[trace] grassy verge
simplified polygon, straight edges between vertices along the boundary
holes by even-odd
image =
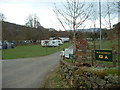
[[[71,43],[65,43],[59,47],[46,47],[48,48],[43,47],[40,45],[34,45],[20,46],[16,47],[12,49],[10,49],[2,50],[2,58],[5,59],[9,59],[24,58],[31,57],[44,56],[52,54],[61,50],[64,48],[66,48],[72,45]]]
[[[60,67],[58,65],[48,76],[45,82],[42,87],[43,88],[66,88],[64,84],[64,82],[60,74]]]

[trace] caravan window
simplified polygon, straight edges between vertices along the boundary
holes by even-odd
[[[53,41],[52,43],[54,44],[56,42]]]

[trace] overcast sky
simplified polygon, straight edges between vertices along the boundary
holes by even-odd
[[[64,0],[0,0],[0,13],[3,13],[5,15],[6,19],[6,21],[13,23],[19,24],[21,25],[25,25],[26,18],[27,18],[29,14],[36,14],[39,18],[41,20],[39,20],[42,26],[46,28],[55,28],[57,30],[63,29],[56,18],[56,17],[53,11],[54,7],[54,3],[55,3],[59,6],[57,7],[63,7],[60,4],[60,3],[66,1]],[[93,26],[92,25],[91,20],[87,20],[84,24],[85,28],[89,28]],[[117,23],[118,21],[118,17],[116,13],[113,16],[112,25]],[[96,21],[97,26],[99,29],[99,17]],[[102,24],[102,28],[105,28],[104,24],[103,26]],[[93,1],[98,2],[99,0],[95,0]],[[86,0],[86,2],[90,1],[90,0]],[[98,7],[98,3],[96,5],[96,7]],[[102,17],[102,21],[104,22],[104,20]],[[102,1],[103,1],[105,0],[100,0]],[[91,0],[92,1],[94,0]]]

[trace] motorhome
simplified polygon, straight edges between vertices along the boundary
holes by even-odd
[[[56,40],[41,40],[41,46],[59,46],[58,41]]]

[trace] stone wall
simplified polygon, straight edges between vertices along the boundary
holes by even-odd
[[[73,64],[69,64],[69,63],[63,60],[61,60],[60,63],[61,75],[63,79],[65,82],[66,86],[68,86],[70,88],[83,88],[92,89],[101,88],[99,89],[104,88],[110,89],[115,88],[119,88],[120,86],[120,79],[119,79],[120,77],[117,75],[111,76],[113,75],[107,75],[105,71],[106,70],[101,69],[97,69],[94,67],[90,67],[79,65],[78,66]]]

